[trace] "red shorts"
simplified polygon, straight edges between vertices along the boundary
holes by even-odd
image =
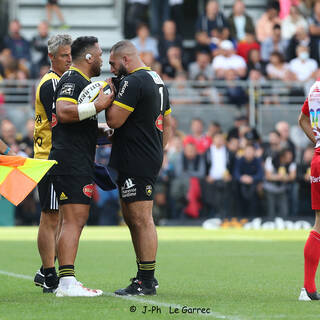
[[[320,150],[318,147],[315,151],[311,164],[311,172],[310,176],[311,186],[311,199],[312,209],[315,210],[320,210]]]

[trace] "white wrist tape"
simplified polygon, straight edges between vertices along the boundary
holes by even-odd
[[[96,109],[94,103],[95,102],[90,102],[92,103],[83,103],[78,105],[78,112],[79,120],[81,121],[85,119],[89,118],[97,114]]]

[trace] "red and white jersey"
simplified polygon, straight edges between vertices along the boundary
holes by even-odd
[[[310,122],[316,139],[316,144],[315,148],[319,148],[320,146],[320,79],[317,79],[317,80],[312,86],[310,89],[309,94],[303,105],[301,112],[310,118]]]

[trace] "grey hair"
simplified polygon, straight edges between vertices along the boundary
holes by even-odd
[[[59,35],[52,36],[48,41],[48,53],[53,54],[51,55],[56,55],[58,51],[60,46],[64,46],[69,45],[71,46],[72,42],[72,39],[70,35],[64,34],[57,34]]]

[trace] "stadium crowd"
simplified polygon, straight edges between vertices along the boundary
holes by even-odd
[[[320,1],[304,0],[270,1],[264,13],[256,23],[247,13],[244,1],[235,0],[231,15],[227,18],[219,7],[218,1],[208,0],[204,14],[199,16],[195,28],[195,47],[192,53],[184,48],[182,35],[183,15],[183,0],[154,1],[142,0],[127,0],[125,35],[131,39],[138,49],[144,62],[170,83],[169,88],[184,91],[185,80],[193,80],[197,82],[193,96],[197,96],[200,87],[203,95],[209,97],[206,103],[220,103],[220,98],[213,86],[204,90],[203,81],[222,80],[249,80],[259,82],[266,80],[295,81],[303,83],[314,80],[320,76],[318,65],[320,61]],[[174,133],[166,150],[162,170],[156,186],[154,215],[156,220],[165,219],[192,219],[212,217],[229,218],[251,218],[258,215],[272,220],[276,215],[285,218],[300,215],[311,215],[310,201],[310,164],[314,148],[297,145],[290,140],[290,126],[286,121],[280,121],[270,131],[267,141],[263,141],[256,129],[249,126],[246,114],[239,115],[234,122],[234,127],[222,132],[219,122],[213,122],[205,129],[202,119],[192,119],[189,133],[182,132],[178,125],[178,119],[174,119]],[[2,40],[0,55],[0,79],[40,79],[50,68],[47,54],[47,41],[50,35],[49,25],[46,21],[39,22],[37,35],[28,40],[23,37],[19,20],[9,22],[8,33]],[[0,98],[0,137],[17,153],[33,156],[33,119],[27,120],[25,128],[18,128],[6,118],[5,109],[1,107],[7,100],[3,93]],[[90,224],[117,224],[121,221],[117,191],[104,192],[96,186]],[[40,212],[35,191],[16,210],[16,224],[37,224]],[[241,86],[230,86],[227,93],[230,103],[239,106],[247,104],[247,94]],[[107,165],[110,154],[110,146],[98,147],[97,162]],[[172,99],[171,105],[192,103],[194,101]]]

